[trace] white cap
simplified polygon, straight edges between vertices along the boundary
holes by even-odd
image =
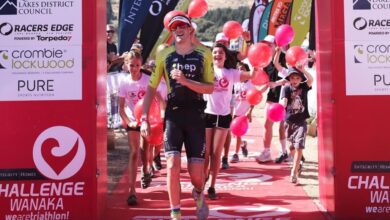
[[[221,41],[225,42],[229,42],[229,39],[224,35],[225,34],[221,32],[217,34],[216,37],[215,42],[221,42]]]
[[[261,41],[265,41],[273,44],[275,43],[275,37],[272,35],[268,35]]]

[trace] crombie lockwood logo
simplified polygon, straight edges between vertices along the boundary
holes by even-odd
[[[75,175],[80,170],[84,163],[86,155],[85,145],[80,135],[71,128],[63,126],[54,126],[43,131],[37,138],[34,144],[33,151],[33,160],[38,170],[45,176],[51,179],[58,180],[62,180],[67,179]]]
[[[8,51],[6,50],[0,50],[0,69],[7,69],[7,66],[9,65],[7,65],[9,61]]]
[[[362,62],[364,51],[363,45],[354,45],[354,62],[357,63],[362,63]]]
[[[371,4],[369,0],[353,0],[353,9],[356,10],[370,10],[371,8]]]
[[[0,0],[0,15],[16,15],[17,13],[17,0]]]

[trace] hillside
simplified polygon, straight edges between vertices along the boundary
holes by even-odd
[[[207,0],[209,6],[209,10],[217,9],[218,8],[234,8],[234,9],[242,6],[251,7],[254,1],[255,0]]]

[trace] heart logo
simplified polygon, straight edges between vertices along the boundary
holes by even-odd
[[[78,138],[76,141],[70,152],[62,156],[57,156],[53,155],[53,153],[56,149],[61,148],[57,140],[53,138],[48,138],[50,139],[45,140],[42,145],[42,156],[44,160],[48,163],[58,176],[62,172],[66,166],[70,163],[75,156],[77,152],[78,148]]]
[[[83,140],[79,134],[71,128],[63,126],[54,126],[43,131],[37,138],[34,144],[33,151],[33,160],[38,170],[45,176],[51,179],[57,180],[61,180],[69,178],[75,175],[80,170],[84,163],[86,155],[86,149]]]
[[[219,85],[223,88],[224,88],[228,87],[229,83],[229,81],[225,78],[223,78],[219,80]]]

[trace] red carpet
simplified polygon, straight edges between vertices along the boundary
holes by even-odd
[[[246,159],[240,154],[240,162],[235,164],[230,164],[230,168],[226,170],[222,170],[217,181],[216,189],[219,199],[213,201],[206,199],[210,209],[209,219],[247,219],[268,220],[313,219],[317,220],[326,219],[309,197],[306,194],[300,185],[294,185],[288,181],[289,173],[289,166],[286,162],[280,165],[272,162],[265,164],[259,164],[254,160],[254,156],[257,156],[262,148],[260,133],[260,118],[255,118],[254,122],[250,126],[250,130],[244,139],[248,140],[249,155]],[[166,173],[164,168],[159,174],[159,178],[154,178],[150,188],[144,190],[140,188],[140,183],[137,181],[137,194],[139,205],[132,207],[127,206],[126,201],[128,195],[127,172],[126,170],[117,187],[108,198],[108,206],[105,219],[113,220],[132,219],[169,219],[169,208],[168,195],[166,191]],[[182,172],[181,176],[182,200],[181,206],[182,212],[182,219],[196,219],[195,212],[195,204],[191,196],[192,186],[189,179],[186,168],[186,159],[182,156]],[[273,157],[277,155],[277,147],[272,145]],[[231,153],[233,150],[233,146],[231,146]],[[206,195],[208,186],[206,185]],[[141,178],[137,176],[138,181]],[[235,143],[234,138],[232,143]]]

